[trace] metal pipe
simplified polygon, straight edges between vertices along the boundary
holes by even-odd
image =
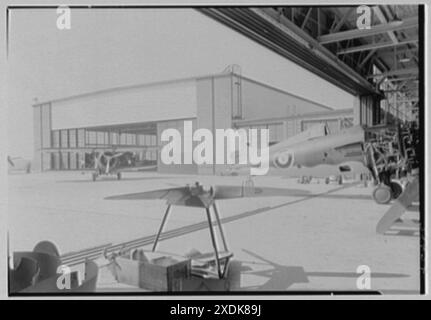
[[[222,278],[223,274],[221,271],[217,244],[216,241],[211,218],[211,214],[209,208],[205,208],[207,216],[210,231],[212,243],[214,249],[216,260],[217,269],[219,277],[220,278]]]
[[[160,236],[162,232],[168,216],[170,212],[171,207],[170,203],[167,208],[161,224],[160,226],[154,242],[152,250],[153,252],[156,250]]]
[[[218,225],[218,226],[222,240],[225,251],[229,251],[228,248],[227,243],[225,238],[223,229],[219,215],[217,207],[215,202],[213,202],[213,205],[214,211]]]

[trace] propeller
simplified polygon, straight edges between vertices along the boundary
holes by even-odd
[[[411,205],[413,201],[417,200],[419,195],[419,178],[415,177],[413,181],[409,182],[406,187],[402,194],[397,198],[389,209],[379,221],[376,227],[376,232],[379,234],[383,234],[390,229],[393,224],[403,215],[407,208]]]
[[[114,152],[106,151],[99,155],[99,157],[97,161],[99,166],[104,167],[106,175],[107,174],[109,174],[111,165],[111,160],[120,158],[121,157],[125,154],[127,153],[125,152],[118,152],[112,151]],[[102,158],[104,158],[106,162],[106,166],[105,167],[102,163]],[[115,167],[116,163],[112,163],[112,166]],[[97,164],[96,167],[97,169]]]
[[[241,186],[217,185],[206,188],[197,182],[193,185],[187,185],[184,187],[172,188],[143,192],[118,195],[107,197],[104,199],[111,200],[147,200],[162,199],[166,200],[168,204],[207,208],[210,207],[215,200],[220,200],[241,198],[248,197],[263,197],[286,196],[303,196],[309,194],[308,191],[297,189],[284,189],[264,187],[251,187]]]

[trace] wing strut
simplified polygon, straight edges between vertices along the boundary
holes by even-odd
[[[225,238],[224,233],[220,219],[217,207],[215,202],[213,202],[213,207],[217,222],[220,233],[224,248],[224,249],[227,253],[229,251],[228,248],[227,243]]]
[[[154,242],[152,250],[153,252],[156,251],[160,236],[163,230],[164,226],[165,225],[169,214],[171,210],[171,205],[170,203],[167,207],[166,211],[161,224],[158,231],[157,235]]]

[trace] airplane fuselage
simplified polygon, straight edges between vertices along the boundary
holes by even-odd
[[[364,163],[364,157],[363,146],[365,134],[361,126],[356,126],[351,128],[340,131],[339,133],[312,138],[308,140],[297,142],[289,145],[289,140],[275,145],[271,146],[269,150],[270,158],[270,166],[283,169],[307,167],[314,167],[318,165],[338,165],[347,162],[359,162]]]

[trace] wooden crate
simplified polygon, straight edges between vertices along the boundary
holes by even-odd
[[[116,261],[118,264],[117,278],[119,282],[146,289],[153,291],[182,291],[182,281],[191,277],[191,260],[180,256],[154,252],[145,252],[144,256],[136,260],[126,256],[117,257]]]

